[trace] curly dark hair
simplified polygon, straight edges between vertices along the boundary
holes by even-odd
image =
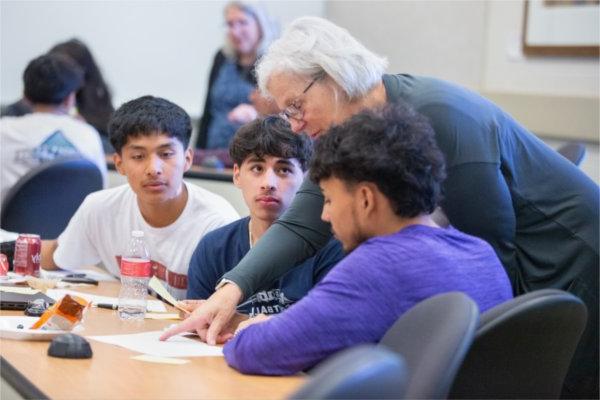
[[[155,134],[163,134],[177,139],[182,143],[184,150],[188,147],[192,130],[190,117],[181,107],[165,99],[151,96],[144,96],[125,103],[115,111],[109,122],[109,135],[111,143],[117,153],[121,154],[122,147],[126,144],[129,137],[137,137],[141,135],[149,136]]]
[[[350,186],[360,182],[373,182],[390,201],[396,215],[409,218],[433,211],[441,199],[442,194],[441,184],[445,177],[444,157],[436,144],[433,129],[426,118],[407,105],[396,103],[374,110],[367,110],[355,115],[343,123],[330,129],[331,130],[316,142],[314,156],[310,170],[310,178],[317,183],[321,180],[333,177],[340,179]]]
[[[312,143],[307,135],[303,134],[295,134],[291,129],[289,122],[278,116],[268,116],[266,117],[257,119],[239,128],[231,142],[229,148],[229,153],[233,161],[239,166],[251,155],[255,155],[259,157],[271,156],[289,159],[297,159],[303,171],[306,171],[310,159],[312,155]]]
[[[29,62],[23,74],[24,92],[25,97],[33,104],[38,104],[59,105],[72,93],[77,91],[83,83],[83,71],[72,59],[66,56],[57,54],[46,54],[36,58]]]

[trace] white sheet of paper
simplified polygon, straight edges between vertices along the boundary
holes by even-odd
[[[147,312],[150,312],[163,313],[167,312],[167,309],[165,305],[162,301],[158,300],[148,300],[147,303]]]
[[[14,241],[18,238],[19,234],[14,232],[7,231],[0,229],[0,242],[5,242]]]
[[[176,365],[186,364],[190,362],[190,360],[180,359],[179,358],[163,357],[154,356],[146,354],[141,355],[133,356],[132,355],[131,359],[148,362],[157,363],[173,364]]]
[[[181,319],[179,315],[180,314],[172,313],[156,313],[148,312],[144,315],[146,319],[165,320],[179,320]]]
[[[56,289],[49,289],[46,294],[55,300],[59,300],[61,298],[66,294],[78,296],[83,298],[87,301],[97,304],[99,303],[112,304],[118,304],[118,298],[114,297],[102,296],[70,290]],[[156,300],[148,300],[147,305],[147,312],[165,312],[167,311],[166,307],[162,301]]]
[[[26,294],[30,295],[38,293],[39,291],[35,289],[29,288],[31,287],[7,286],[0,286],[0,291],[5,292],[24,294]]]
[[[65,270],[55,270],[49,271],[41,269],[40,272],[42,278],[47,279],[58,279],[63,278],[67,275],[74,273],[81,273],[85,274],[87,278],[94,279],[98,281],[117,281],[118,279],[110,274],[95,270],[91,269]]]
[[[72,296],[78,296],[85,299],[86,301],[94,303],[101,303],[116,304],[118,301],[118,299],[114,297],[102,296],[71,290],[57,289],[49,289],[46,294],[55,300],[58,300],[68,294]]]
[[[0,276],[0,284],[17,284],[25,282],[29,276],[25,276],[17,274],[13,272],[9,271],[6,276]]]
[[[136,352],[162,357],[190,357],[213,356],[223,356],[222,348],[217,346],[210,346],[205,343],[187,338],[180,335],[172,337],[166,341],[158,341],[163,331],[153,331],[140,333],[120,335],[98,336],[88,336],[87,338],[98,341],[123,347]]]

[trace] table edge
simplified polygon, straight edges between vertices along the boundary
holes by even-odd
[[[45,394],[13,366],[2,356],[0,356],[0,376],[18,393],[25,399],[49,399],[49,397]]]

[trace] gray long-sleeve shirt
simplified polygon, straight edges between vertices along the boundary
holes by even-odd
[[[444,201],[442,206],[452,225],[463,231],[485,239],[494,247],[510,277],[516,294],[547,287],[567,289],[577,277],[585,276],[588,280],[598,276],[598,197],[598,186],[577,168],[538,139],[492,103],[470,91],[440,80],[406,75],[385,75],[383,79],[389,101],[405,101],[427,117],[435,130],[437,144],[445,155],[448,177],[444,184]],[[331,235],[329,225],[320,220],[323,198],[318,186],[306,179],[289,209],[268,231],[237,267],[224,276],[240,285],[246,297],[265,283],[284,274],[289,266],[310,256],[327,242]]]

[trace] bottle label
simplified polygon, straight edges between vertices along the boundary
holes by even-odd
[[[150,260],[141,259],[121,258],[121,275],[125,276],[136,277],[150,277],[151,273],[151,264]]]

